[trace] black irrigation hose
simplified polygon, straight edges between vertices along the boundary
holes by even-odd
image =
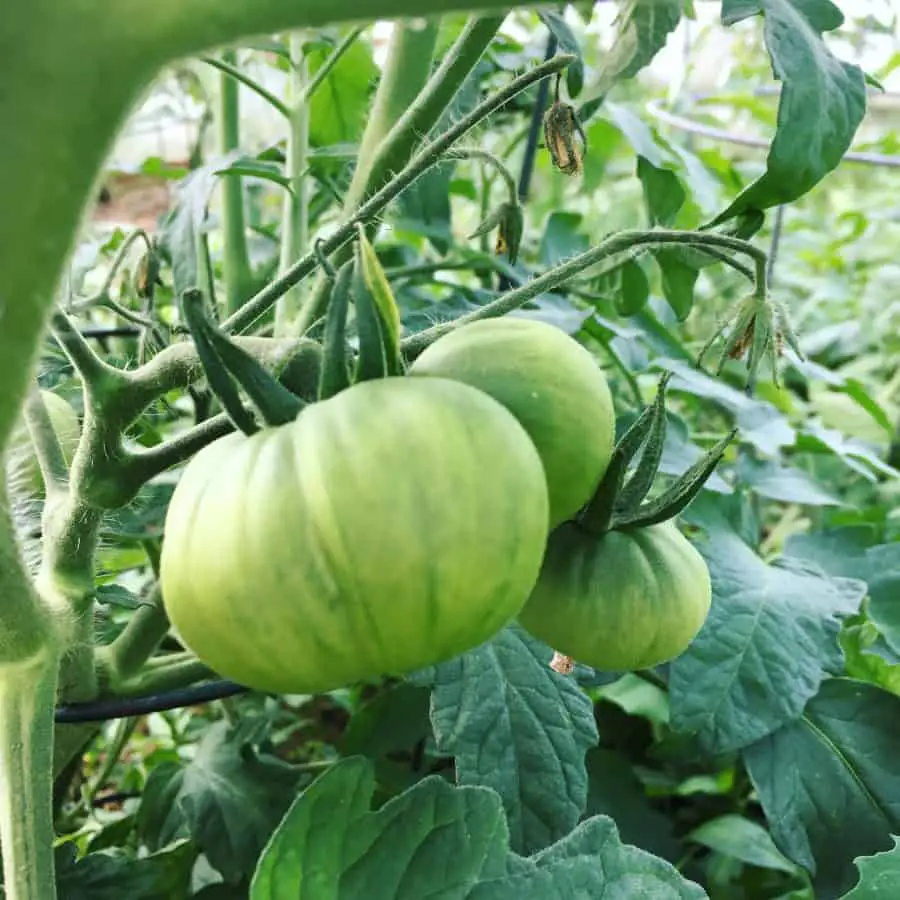
[[[528,198],[544,116],[549,97],[549,87],[550,79],[544,79],[539,82],[537,94],[533,109],[521,167],[517,190],[519,202],[524,204]],[[549,33],[545,53],[545,61],[550,60],[557,52],[558,43],[555,34]],[[498,287],[501,292],[507,291],[514,285],[505,273],[500,273],[498,280]]]
[[[201,685],[144,696],[124,698],[115,698],[56,707],[55,722],[59,724],[73,724],[106,721],[206,703],[248,692],[248,688],[228,680],[220,680]]]
[[[134,326],[87,326],[80,329],[82,336],[93,339],[102,339],[112,337],[134,337],[140,335],[141,329]]]
[[[542,128],[544,114],[549,99],[550,79],[544,79],[539,83],[522,162],[518,187],[518,196],[520,203],[525,203],[529,196],[531,179],[533,174],[538,144]],[[558,43],[555,35],[549,33],[545,54],[545,61],[549,60],[556,54]]]

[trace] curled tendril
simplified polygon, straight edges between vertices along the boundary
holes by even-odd
[[[697,360],[698,366],[702,367],[704,358],[720,338],[724,340],[715,374],[720,374],[728,360],[747,357],[748,377],[747,388],[753,390],[763,358],[768,359],[774,384],[780,387],[777,360],[783,353],[785,342],[802,360],[804,357],[783,303],[770,297],[753,294],[746,297],[731,310],[701,350]]]

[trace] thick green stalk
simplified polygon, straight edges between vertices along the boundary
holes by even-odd
[[[372,182],[370,174],[374,160],[379,153],[386,136],[415,100],[427,82],[438,35],[439,20],[435,18],[426,22],[397,22],[394,27],[388,49],[385,65],[360,144],[356,168],[345,201],[345,211],[352,212],[371,191]],[[408,160],[408,150],[400,165]]]
[[[48,495],[64,490],[68,479],[68,468],[56,433],[46,407],[37,381],[33,381],[24,408],[26,426],[37,457]]]
[[[253,292],[253,277],[249,259],[245,226],[243,182],[239,176],[229,176],[221,179],[222,202],[223,250],[223,264],[226,293],[226,308],[230,314],[238,309]],[[219,80],[218,139],[220,153],[224,156],[240,148],[240,119],[239,84],[228,74],[220,73]],[[236,51],[228,50],[223,53],[223,60],[227,64],[235,67],[237,60]]]
[[[33,589],[17,544],[4,481],[0,478],[0,844],[2,848],[6,900],[51,900],[55,894],[53,874],[52,778],[53,720],[61,639],[67,632],[68,619],[65,608],[53,593],[42,599]]]
[[[358,206],[386,184],[392,173],[403,167],[409,159],[412,151],[433,129],[481,58],[505,19],[505,15],[471,18],[461,33],[421,91],[402,112],[378,146],[363,189],[356,197],[352,185],[345,202],[345,213],[351,216]]]
[[[282,217],[279,274],[285,271],[302,256],[308,247],[308,197],[306,173],[309,138],[309,106],[306,95],[309,78],[308,65],[304,50],[305,36],[303,32],[294,32],[290,38],[290,53],[292,65],[290,127],[287,144],[286,176],[290,179],[291,191],[284,194]],[[281,297],[276,305],[274,333],[276,337],[284,336],[289,330],[290,323],[301,307],[302,291],[298,285]]]
[[[58,667],[58,656],[54,647],[49,646],[30,660],[0,665],[0,815],[0,843],[2,847],[5,900],[51,900],[55,897],[54,834],[52,815],[54,713]]]
[[[171,658],[154,659],[148,667],[116,686],[115,694],[122,697],[133,696],[141,696],[188,687],[200,681],[216,677],[216,673],[190,653],[171,654]]]
[[[392,176],[406,166],[414,149],[434,128],[480,59],[504,20],[505,14],[471,19],[416,97],[395,121],[374,150],[373,158],[365,170],[358,166],[345,200],[342,223],[348,224],[374,195],[389,184]],[[311,324],[323,315],[327,303],[328,291],[326,280],[320,276],[298,321],[298,333],[305,333]],[[350,248],[342,248],[335,257],[335,264],[338,268],[351,257]]]
[[[156,584],[146,603],[135,610],[121,633],[107,646],[97,650],[97,662],[104,675],[103,690],[117,692],[119,685],[138,673],[142,667],[153,655],[169,631],[169,622],[162,600],[160,589]]]
[[[427,83],[439,29],[439,19],[426,22],[396,23],[389,44],[386,62],[360,144],[355,171],[345,198],[343,222],[349,222],[359,206],[379,185],[384,166],[377,161],[382,157],[382,150],[394,126],[408,110]],[[298,317],[297,333],[304,334],[314,322],[324,315],[329,295],[328,280],[320,275]],[[423,136],[410,134],[402,147],[396,146],[390,156],[399,169],[406,163],[415,144]],[[346,248],[336,257],[337,268],[349,259],[350,249]]]

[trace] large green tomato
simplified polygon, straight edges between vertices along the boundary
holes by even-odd
[[[39,462],[26,425],[23,419],[18,424],[11,439],[7,460],[7,478],[13,492],[18,495],[39,498],[45,496],[45,485]],[[80,439],[80,425],[78,415],[65,399],[50,391],[42,390],[41,394],[52,426],[58,440],[67,465],[71,465]]]
[[[627,671],[651,667],[675,658],[685,651],[707,618],[711,601],[710,575],[704,559],[670,521],[648,527],[624,531],[610,531],[598,539],[573,522],[565,524],[551,535],[538,583],[518,619],[527,630],[556,650],[579,662],[604,671]]]
[[[448,377],[469,384],[494,397],[516,416],[538,449],[546,471],[550,500],[550,519],[552,528],[571,518],[589,501],[608,466],[614,449],[615,415],[607,380],[591,354],[583,346],[556,327],[538,321],[512,317],[475,321],[443,336],[423,352],[410,368],[409,375]]]
[[[387,674],[402,674],[452,657],[487,640],[516,617],[536,581],[548,533],[548,495],[539,454],[516,419],[496,401],[473,388],[450,380],[397,377],[363,382],[303,410],[293,422],[248,436],[232,433],[197,453],[182,475],[169,505],[161,563],[161,583],[165,606],[178,636],[201,660],[222,675],[259,690],[310,694]]]

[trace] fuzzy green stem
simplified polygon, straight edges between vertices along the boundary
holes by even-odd
[[[64,313],[57,311],[51,316],[51,333],[65,353],[85,384],[99,390],[116,383],[123,383],[126,379],[123,373],[103,361],[94,351],[83,336]]]
[[[478,148],[467,147],[463,148],[453,148],[444,155],[446,159],[473,159],[478,160],[492,167],[502,178],[505,183],[509,197],[509,202],[514,205],[519,205],[517,184],[514,175],[500,158],[488,151]]]
[[[235,430],[234,423],[222,412],[185,431],[163,444],[135,453],[121,477],[130,484],[142,484],[156,475],[187,460],[201,449],[221,437]]]
[[[414,102],[428,80],[438,33],[439,20],[435,18],[424,23],[414,22],[396,22],[390,39],[385,65],[360,144],[357,164],[345,201],[345,213],[350,214],[357,208],[376,182],[372,175],[373,166],[391,129]],[[402,160],[408,159],[409,149]]]
[[[389,183],[392,175],[408,163],[413,150],[433,129],[481,58],[505,18],[505,14],[471,19],[419,93],[374,148],[374,156],[362,178],[362,170],[357,170],[344,204],[343,224],[352,223],[353,217],[366,222],[359,207]],[[328,287],[325,279],[320,276],[298,321],[299,332],[303,333],[324,314],[328,297]],[[335,258],[335,266],[339,268],[350,256],[350,249],[344,246]]]
[[[81,311],[106,302],[110,297],[112,287],[118,272],[124,263],[134,243],[142,239],[149,253],[151,249],[151,244],[146,232],[142,229],[138,228],[128,234],[119,247],[111,263],[102,285],[96,293],[90,297],[69,304],[68,311],[73,312]]]
[[[309,137],[309,107],[305,95],[309,80],[308,63],[304,50],[305,36],[301,31],[290,35],[290,54],[292,63],[290,128],[287,144],[286,176],[290,180],[291,190],[284,193],[282,217],[279,273],[284,273],[308,248],[308,196],[306,174]],[[290,323],[301,307],[302,293],[296,285],[280,298],[276,304],[274,333],[276,337],[284,336],[289,330]]]
[[[34,381],[28,393],[24,410],[26,426],[37,457],[48,495],[64,490],[68,480],[68,469],[59,440],[42,397],[38,383]]]
[[[249,260],[244,212],[243,180],[238,176],[230,176],[221,180],[222,199],[223,265],[226,294],[226,307],[229,313],[234,312],[252,292],[254,282]],[[239,83],[223,71],[219,78],[218,150],[223,157],[240,148],[240,118]],[[223,62],[234,67],[237,60],[236,51],[228,50],[223,53]]]
[[[162,600],[161,592],[157,584],[146,603],[133,612],[122,632],[106,647],[96,652],[101,666],[107,668],[108,686],[115,692],[117,684],[134,676],[153,655],[169,631],[169,621]]]
[[[0,818],[0,843],[2,847],[5,900],[53,900],[56,896],[55,882],[53,808],[53,723],[59,661],[55,649],[49,646],[33,658],[17,663],[0,665]]]
[[[388,49],[386,62],[360,143],[356,167],[345,198],[343,221],[348,221],[363,200],[381,185],[383,173],[377,165],[388,136],[397,122],[414,102],[427,82],[438,34],[439,19],[432,19],[424,24],[397,22],[394,26]],[[298,333],[305,333],[312,324],[324,314],[329,291],[326,279],[319,277],[301,313],[297,324]],[[393,150],[393,159],[399,166],[407,162],[412,149],[422,136],[409,133]],[[339,268],[348,258],[349,250],[335,260]]]
[[[151,695],[155,693],[187,687],[204,680],[215,677],[215,673],[192,654],[180,654],[173,654],[174,659],[164,659],[140,672],[116,687],[115,694],[122,697]]]
[[[413,148],[431,132],[481,58],[503,22],[505,15],[471,18],[461,33],[421,91],[401,113],[376,149],[376,155],[369,169],[365,187],[358,196],[349,190],[344,211],[350,216],[362,202],[384,186],[388,182],[390,174],[406,163]]]
[[[484,306],[450,322],[439,324],[409,337],[401,342],[401,351],[408,360],[412,360],[438,338],[470,322],[488,318],[500,317],[521,307],[541,294],[553,290],[584,270],[612,256],[621,254],[639,246],[653,246],[682,245],[722,247],[748,255],[752,258],[758,278],[762,278],[762,290],[765,290],[766,252],[738,238],[704,232],[652,230],[648,231],[625,231],[612,236],[597,246],[563,263],[520,287],[506,293]]]
[[[403,191],[433,166],[440,163],[445,152],[474,127],[530,85],[563,69],[576,58],[571,55],[562,55],[536,66],[484,101],[468,114],[420,150],[403,170],[359,208],[353,221],[344,224],[329,237],[321,240],[319,252],[327,256],[353,239],[356,233],[356,221],[368,221],[376,216]],[[319,253],[309,252],[289,270],[250,299],[245,306],[221,325],[226,333],[239,332],[246,329],[276,301],[288,289],[314,271],[319,263]]]

